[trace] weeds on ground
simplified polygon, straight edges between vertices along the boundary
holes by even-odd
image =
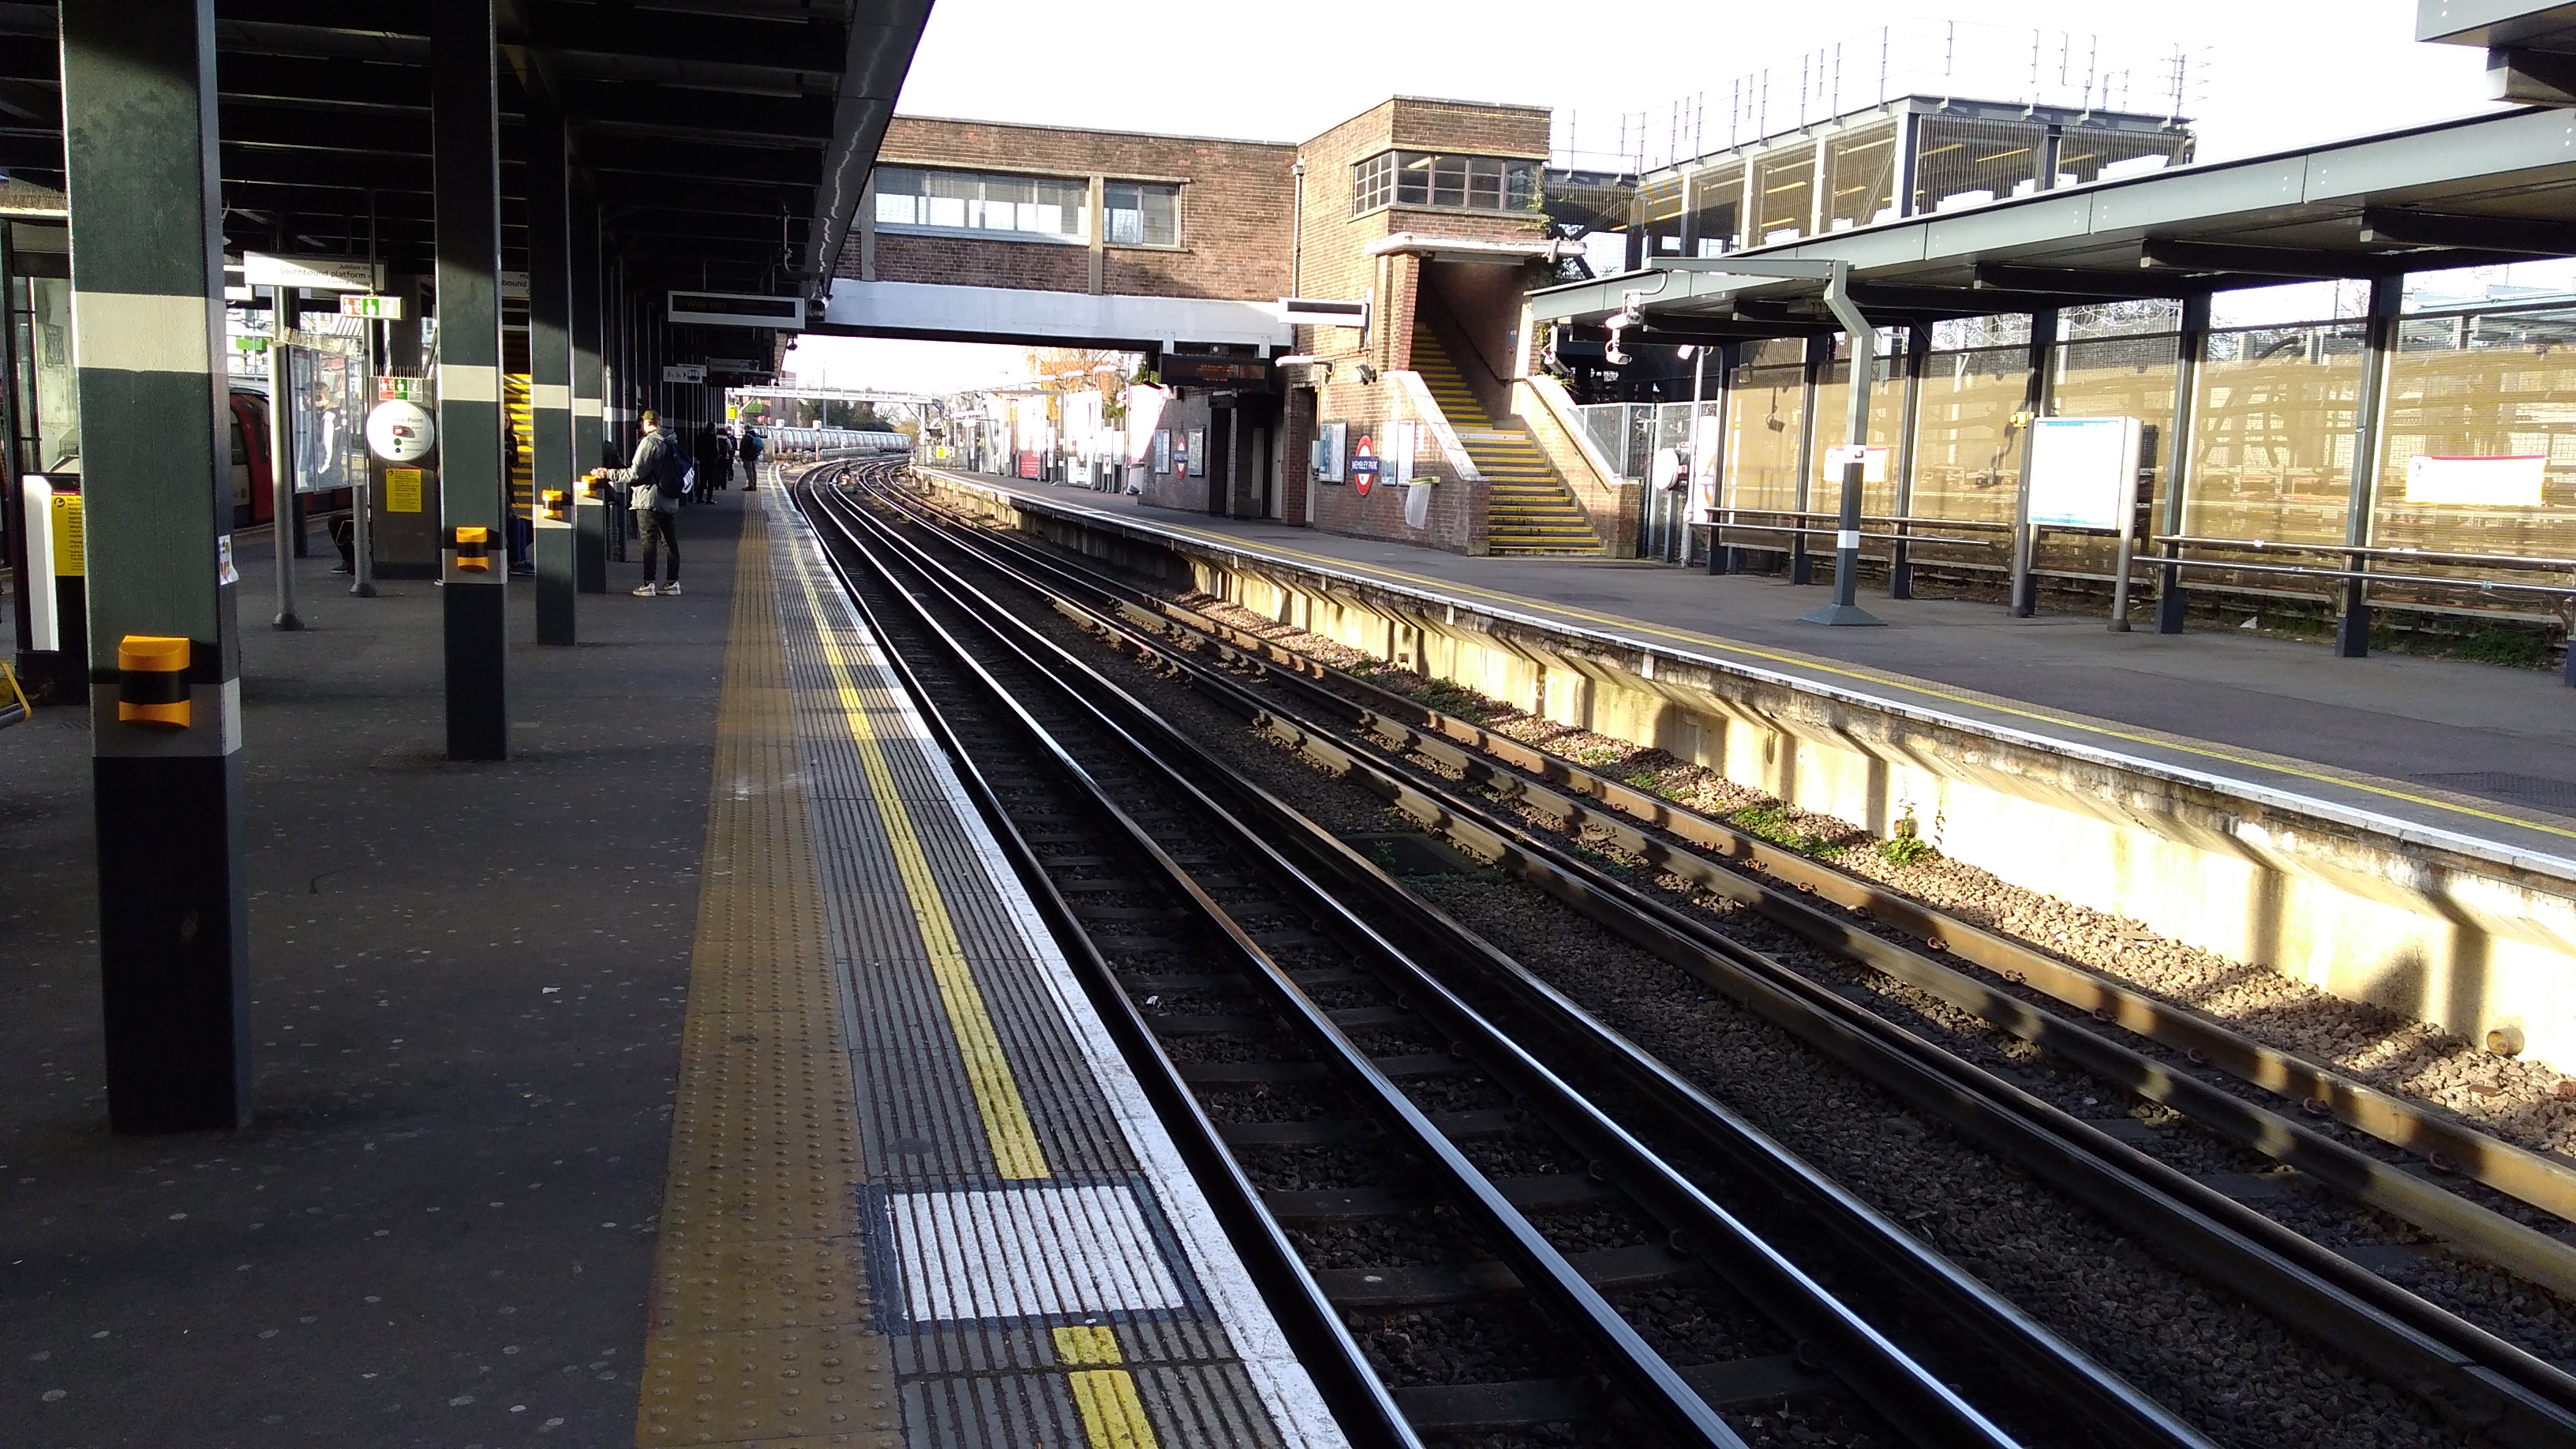
[[[1746,833],[1809,856],[1828,857],[1839,852],[1843,847],[1825,836],[1811,834],[1794,826],[1786,808],[1775,803],[1737,808],[1719,818]]]
[[[2453,658],[2512,667],[2531,668],[2541,664],[2547,652],[2547,640],[2536,631],[2497,626],[2483,629],[2451,652]]]
[[[1876,848],[1879,854],[1890,863],[1901,867],[1914,865],[1937,857],[1940,852],[1929,842],[1915,835],[1897,835],[1878,842]]]

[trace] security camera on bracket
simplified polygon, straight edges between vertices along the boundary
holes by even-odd
[[[1626,329],[1642,322],[1641,293],[1631,291],[1624,294],[1622,310],[1605,320],[1605,326],[1610,334],[1604,350],[1604,361],[1613,367],[1623,367],[1631,362],[1633,358],[1621,347],[1621,340]]]

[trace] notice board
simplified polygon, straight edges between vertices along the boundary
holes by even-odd
[[[2134,507],[2138,461],[2141,455],[2142,425],[2135,417],[2050,417],[2033,421],[2028,446],[2028,520],[2032,525],[2091,530],[2119,530],[2126,511]]]

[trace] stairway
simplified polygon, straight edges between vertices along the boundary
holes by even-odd
[[[1415,330],[1411,361],[1489,486],[1487,543],[1496,555],[1601,555],[1606,552],[1587,516],[1526,431],[1516,426],[1498,426],[1475,396],[1456,365],[1428,329]]]

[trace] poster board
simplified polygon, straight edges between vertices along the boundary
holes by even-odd
[[[1187,448],[1188,474],[1193,477],[1205,477],[1207,468],[1207,429],[1203,426],[1189,428]]]
[[[1324,422],[1318,427],[1316,474],[1320,481],[1337,483],[1346,481],[1346,465],[1348,424],[1343,422]]]
[[[1415,468],[1423,426],[1416,420],[1399,420],[1385,424],[1384,469],[1387,479],[1392,485],[1410,487],[1416,483]],[[1412,504],[1408,502],[1408,515],[1412,510]]]
[[[2134,503],[2143,429],[2139,419],[2120,417],[2053,417],[2034,420],[2028,444],[2027,519],[2032,526],[2117,531]]]
[[[1170,430],[1158,429],[1152,434],[1151,463],[1153,474],[1164,475],[1171,471],[1172,435]]]
[[[2403,500],[2410,504],[2488,507],[2539,507],[2543,505],[2547,454],[2472,456],[2417,455],[2408,459]]]
[[[1862,458],[1864,484],[1883,484],[1888,481],[1889,448],[1884,446],[1867,446],[1859,450]],[[1854,450],[1851,444],[1831,445],[1823,451],[1822,482],[1839,486]]]

